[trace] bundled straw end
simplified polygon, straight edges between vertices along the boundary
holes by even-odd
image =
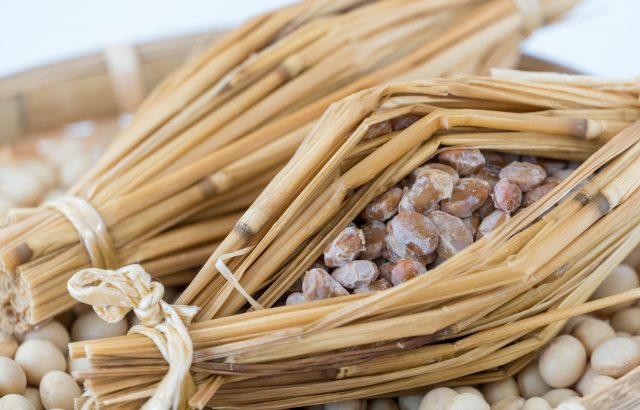
[[[18,266],[25,263],[30,261],[33,256],[33,252],[31,248],[25,243],[21,243],[21,244],[11,249],[5,253],[0,256],[0,265],[4,269],[11,272]]]

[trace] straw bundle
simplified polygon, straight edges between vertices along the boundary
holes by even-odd
[[[492,232],[427,273],[382,292],[350,295],[291,306],[262,309],[192,324],[188,332],[194,347],[191,373],[199,389],[189,402],[195,407],[275,409],[416,391],[433,384],[472,384],[496,380],[521,370],[533,357],[535,351],[559,332],[566,318],[639,297],[640,289],[592,302],[584,302],[607,275],[640,241],[640,211],[635,205],[640,197],[640,84],[636,82],[608,82],[580,76],[562,76],[500,71],[498,78],[466,77],[394,84],[359,92],[331,106],[288,164],[246,212],[194,280],[185,294],[200,290],[201,316],[223,316],[243,309],[247,300],[236,289],[250,293],[264,306],[271,306],[324,251],[326,245],[376,197],[435,155],[452,147],[475,148],[585,162],[557,187]],[[75,343],[70,346],[71,357],[89,357],[92,369],[77,374],[85,379],[89,396],[98,408],[136,408],[152,394],[168,365],[149,339],[134,334],[124,337]],[[363,140],[379,123],[410,114],[421,117],[407,128]],[[242,255],[225,262],[240,284],[235,287],[216,271],[217,260],[237,251]]]
[[[540,1],[538,7],[523,7],[529,2],[506,0],[381,0],[364,2],[360,0],[311,0],[257,18],[228,34],[161,84],[141,106],[132,124],[125,129],[94,168],[68,193],[76,198],[63,204],[21,212],[17,221],[0,233],[0,299],[2,303],[0,326],[5,331],[21,330],[55,315],[74,304],[63,285],[73,272],[85,267],[119,267],[145,241],[201,212],[208,217],[225,217],[248,206],[291,155],[331,101],[398,77],[413,79],[459,72],[482,72],[492,66],[509,66],[515,63],[518,41],[537,25],[558,18],[578,0]],[[78,229],[91,233],[79,237]],[[76,219],[76,227],[68,219]]]

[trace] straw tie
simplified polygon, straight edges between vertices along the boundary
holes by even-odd
[[[116,251],[106,226],[101,216],[95,208],[88,202],[81,198],[73,196],[65,196],[57,199],[45,202],[42,207],[54,209],[63,214],[76,229],[87,252],[92,266],[98,268],[116,269],[119,265]]]
[[[161,283],[152,281],[150,276],[140,265],[134,264],[115,270],[107,270],[92,268],[82,270],[73,275],[66,285],[72,297],[83,303],[92,305],[97,314],[105,321],[112,323],[122,320],[129,311],[133,310],[141,325],[134,326],[129,330],[129,334],[139,333],[150,338],[157,347],[169,365],[169,370],[160,383],[149,400],[141,408],[146,410],[185,409],[190,395],[194,393],[195,386],[189,372],[193,354],[193,346],[186,327],[191,321],[198,311],[198,307],[181,305],[171,305],[162,300],[164,289]],[[93,405],[88,401],[83,408],[89,409]]]
[[[523,18],[524,27],[525,31],[525,35],[528,35],[536,29],[544,24],[544,12],[538,0],[512,0]]]
[[[219,257],[215,265],[219,272],[248,302],[255,310],[261,310],[265,308],[251,296],[241,285],[233,272],[229,269],[225,263],[226,260],[239,256],[243,256],[249,254],[253,249],[253,247],[247,247],[236,251],[224,254]]]

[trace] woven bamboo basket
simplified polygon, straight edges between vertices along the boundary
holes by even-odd
[[[99,131],[103,129],[105,134],[113,134],[118,114],[133,112],[151,89],[163,78],[178,67],[190,56],[198,53],[215,38],[217,33],[204,33],[148,43],[126,45],[121,44],[108,47],[102,52],[54,63],[0,79],[0,141],[6,141],[22,136],[40,133],[56,134],[60,132],[59,128],[67,124],[87,120],[99,120],[96,127]]]

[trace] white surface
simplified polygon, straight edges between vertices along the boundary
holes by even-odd
[[[99,50],[111,43],[148,41],[236,25],[252,15],[292,2],[292,0],[24,0],[0,0],[0,76],[24,70],[31,67]],[[630,77],[640,75],[640,25],[637,20],[640,15],[640,0],[585,0],[563,23],[539,30],[524,46],[525,51],[575,68],[585,72],[614,77]]]
[[[540,29],[525,42],[523,50],[531,54],[562,63],[583,72],[605,76],[626,78],[640,76],[640,25],[637,20],[640,16],[640,0],[584,0],[563,22]]]
[[[5,75],[50,62],[102,50],[106,44],[129,42],[142,42],[213,30],[236,25],[253,15],[293,2],[292,0],[8,0],[0,0],[0,77]]]

